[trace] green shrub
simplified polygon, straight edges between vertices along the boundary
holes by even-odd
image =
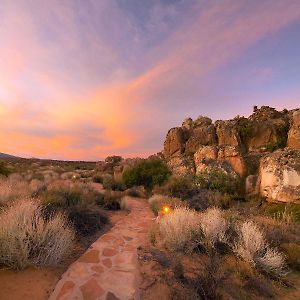
[[[97,231],[103,229],[104,225],[108,223],[108,219],[107,215],[102,212],[98,209],[94,207],[89,207],[73,206],[68,209],[68,218],[72,223],[77,233],[83,236],[90,236],[94,235]]]
[[[134,167],[125,171],[123,174],[123,181],[127,187],[140,186],[144,186],[147,190],[151,190],[155,185],[160,185],[166,181],[170,175],[170,172],[166,164],[162,160],[158,159],[150,159],[148,160],[144,160]]]
[[[286,137],[280,137],[277,141],[271,142],[266,146],[266,150],[270,152],[274,152],[275,150],[285,148],[286,146],[287,141]]]
[[[155,194],[157,195],[153,195],[148,201],[150,205],[150,207],[154,214],[157,216],[160,211],[162,211],[163,206],[168,206],[172,209],[174,209],[176,207],[182,207],[186,206],[186,203],[180,199],[162,195]]]
[[[99,183],[103,183],[103,177],[100,175],[94,175],[92,180],[94,181],[92,182]]]
[[[121,201],[123,194],[122,192],[110,191],[106,191],[104,195],[104,202],[103,207],[104,209],[113,210],[117,210],[121,209]]]
[[[116,191],[124,191],[126,188],[125,184],[123,182],[117,181],[114,179],[112,175],[106,174],[103,179],[103,185],[104,189]]]
[[[67,207],[76,205],[82,202],[82,192],[78,190],[69,188],[62,188],[55,190],[46,191],[42,197],[43,199],[43,204],[48,205],[60,207]]]
[[[216,190],[222,193],[230,194],[232,195],[236,193],[237,191],[237,184],[236,180],[226,173],[224,171],[215,169],[210,171],[207,170],[203,171],[195,177],[195,179],[196,185],[203,189],[214,190]]]
[[[7,176],[11,173],[10,171],[3,162],[0,162],[0,175]]]
[[[166,195],[173,197],[184,199],[187,199],[193,195],[196,191],[196,187],[194,183],[192,178],[189,178],[185,176],[172,176],[161,186],[155,187],[154,189],[155,193]]]

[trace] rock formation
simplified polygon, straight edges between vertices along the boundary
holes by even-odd
[[[299,202],[300,172],[299,168],[300,146],[300,109],[279,111],[265,105],[260,108],[255,107],[252,115],[247,118],[237,116],[231,120],[219,120],[213,123],[210,118],[201,116],[194,121],[190,118],[186,119],[181,126],[169,130],[164,145],[164,156],[173,173],[180,175],[189,174],[197,174],[217,164],[221,167],[227,166],[227,170],[239,177],[243,183],[245,194],[254,195],[258,193],[270,201]]]

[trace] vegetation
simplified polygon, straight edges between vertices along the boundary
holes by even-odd
[[[185,206],[185,204],[181,199],[177,198],[154,194],[156,195],[151,196],[148,201],[150,205],[150,207],[154,214],[157,215],[161,212],[163,207],[166,206],[170,207],[170,209],[175,209],[176,207],[180,207]]]
[[[46,220],[43,215],[42,206],[36,201],[26,199],[14,203],[5,209],[0,215],[0,263],[9,267],[17,269],[22,269],[30,265],[56,265],[70,249],[75,236],[73,228],[70,225],[66,217],[62,213],[53,214]]]
[[[273,142],[270,142],[266,147],[266,151],[273,152],[276,150],[281,149],[286,147],[287,142],[287,138],[286,137],[282,137],[277,140]]]
[[[166,164],[162,160],[158,159],[148,159],[150,160],[145,160],[141,162],[136,166],[130,169],[126,170],[123,174],[123,181],[127,187],[140,186],[144,186],[147,190],[151,190],[155,185],[160,185],[164,183],[168,178],[170,176],[170,172]]]
[[[214,169],[209,171],[205,170],[200,173],[196,176],[195,181],[198,186],[203,189],[214,190],[216,190],[222,193],[230,194],[232,195],[236,193],[237,189],[237,184],[236,179],[224,172],[224,171],[216,169]]]
[[[6,165],[2,162],[0,162],[0,175],[7,176],[11,173],[10,169],[8,169]]]

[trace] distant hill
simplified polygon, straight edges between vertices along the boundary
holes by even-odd
[[[4,153],[1,153],[0,151],[0,159],[3,158],[18,158],[18,157]]]

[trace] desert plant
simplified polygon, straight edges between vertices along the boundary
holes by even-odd
[[[136,187],[131,187],[133,188],[128,189],[126,192],[128,196],[142,198],[146,198],[146,193],[144,189],[139,187],[140,188]]]
[[[31,265],[54,265],[58,263],[70,248],[74,237],[74,231],[64,214],[59,213],[51,215],[47,220],[44,219],[41,205],[35,200],[26,199],[17,201],[3,211],[0,215],[0,263],[15,269],[21,269]]]
[[[216,169],[211,169],[213,170],[205,170],[199,173],[195,178],[196,185],[203,189],[214,190],[216,190],[222,193],[231,194],[235,194],[237,191],[237,184],[236,179],[231,176],[224,171]]]
[[[75,229],[77,233],[83,236],[90,236],[96,233],[97,231],[103,229],[104,225],[108,223],[108,218],[106,214],[102,211],[97,208],[93,207],[89,207],[73,206],[67,210],[68,217]]]
[[[158,186],[154,188],[154,192],[160,194],[183,199],[187,199],[193,195],[196,191],[196,187],[194,183],[192,178],[188,178],[187,176],[171,176],[162,186]]]
[[[202,237],[202,233],[200,225],[200,218],[198,213],[193,210],[186,208],[175,208],[172,212],[164,216],[159,222],[159,230],[163,243],[172,251],[188,251],[192,250]]]
[[[94,181],[92,182],[99,183],[103,183],[103,177],[100,175],[96,175],[98,174],[94,175],[92,179]]]
[[[187,205],[181,199],[177,198],[170,197],[162,195],[152,195],[154,196],[150,197],[148,201],[150,205],[150,207],[154,214],[157,215],[161,211],[164,206],[167,206],[173,209],[176,207],[181,207]]]
[[[160,185],[167,180],[170,175],[170,172],[166,164],[162,160],[158,159],[151,159],[147,160],[144,160],[135,166],[123,172],[123,181],[127,187],[140,186],[144,186],[147,190],[151,190],[155,185]]]
[[[215,207],[207,209],[205,212],[204,211],[201,215],[201,226],[203,233],[206,246],[210,247],[214,247],[215,243],[219,242],[222,243],[226,243],[227,239],[226,232],[228,228],[228,225],[226,220],[223,216],[221,210]]]
[[[82,193],[83,192],[78,189],[69,188],[65,188],[61,187],[60,189],[55,189],[46,191],[43,196],[43,202],[45,205],[49,205],[61,207],[67,207],[76,205],[82,202]]]
[[[254,222],[250,221],[244,221],[238,228],[238,238],[233,247],[233,251],[240,257],[254,266],[259,268],[265,272],[272,275],[277,276],[282,276],[286,274],[286,269],[284,256],[280,253],[274,248],[270,248],[265,238],[264,233],[260,229]]]
[[[113,210],[117,210],[121,209],[121,201],[123,194],[122,192],[112,191],[106,191],[104,195],[104,202],[103,207],[104,209]]]
[[[300,271],[300,245],[293,243],[286,243],[281,245],[280,246],[280,247],[286,255],[287,264],[288,264],[290,268],[295,270]]]
[[[0,162],[0,175],[6,176],[6,177],[11,173],[10,169],[8,169],[6,165],[2,162]]]

